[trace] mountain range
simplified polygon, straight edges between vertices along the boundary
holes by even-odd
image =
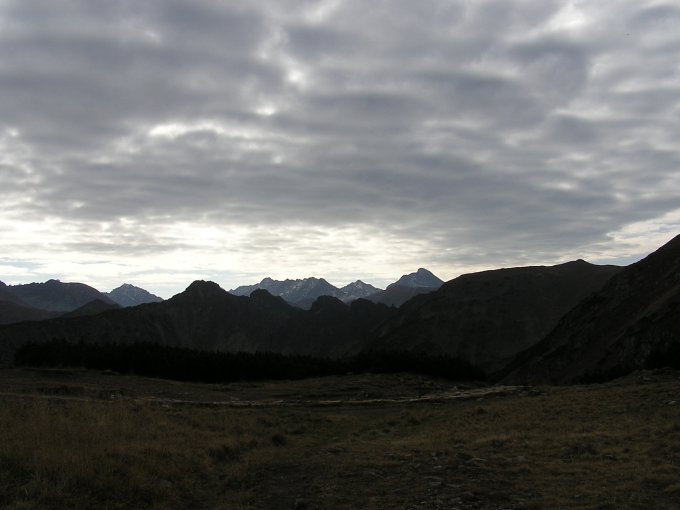
[[[167,301],[122,308],[107,299],[81,306],[67,316],[0,326],[0,364],[11,363],[14,351],[25,342],[43,342],[55,339],[103,343],[154,342],[159,344],[205,350],[260,352],[265,351],[339,358],[368,350],[439,354],[460,358],[481,367],[495,380],[510,383],[563,383],[603,380],[635,370],[668,364],[680,367],[680,235],[644,259],[627,267],[593,265],[581,260],[556,265],[509,268],[465,274],[437,288],[422,285],[437,285],[422,269],[381,292],[347,302],[329,295],[312,298],[313,291],[336,288],[321,279],[290,280],[282,282],[266,279],[261,282],[291,299],[313,299],[306,310],[263,288],[251,289],[249,296],[237,296],[210,282],[198,281]],[[36,302],[35,287],[1,285],[0,303],[11,303],[17,310]],[[374,296],[391,289],[429,289],[396,308],[377,301]],[[54,280],[44,286],[57,296]],[[88,290],[76,285],[79,294]],[[294,294],[296,289],[309,294]]]
[[[363,350],[396,350],[459,357],[490,373],[499,369],[519,352],[539,341],[557,322],[561,316],[620,269],[614,266],[596,266],[580,260],[556,266],[502,269],[464,275],[441,286],[441,280],[425,269],[404,276],[385,290],[347,303],[336,297],[321,294],[307,307],[300,308],[300,298],[318,292],[332,292],[335,288],[323,279],[288,280],[281,282],[265,278],[262,285],[283,295],[275,296],[265,288],[241,288],[240,292],[250,292],[250,296],[238,296],[228,293],[212,282],[194,282],[183,292],[164,302],[140,305],[134,308],[112,309],[115,305],[101,300],[56,319],[0,329],[0,345],[6,340],[41,342],[51,338],[98,342],[124,342],[146,341],[173,346],[212,350],[253,352],[265,350],[288,354],[302,354],[326,357],[340,357],[355,354]],[[398,309],[378,301],[393,299],[394,293],[412,290],[417,294]],[[292,305],[284,297],[297,302]]]
[[[362,298],[392,306],[398,306],[416,295],[433,291],[440,287],[444,282],[426,269],[420,268],[416,272],[404,275],[395,282],[389,285],[385,290],[377,288],[360,280],[355,281],[341,288],[335,287],[324,279],[312,277],[301,279],[274,280],[268,277],[263,279],[260,283],[238,287],[229,291],[233,295],[248,296],[255,290],[261,289],[266,290],[273,295],[282,297],[288,303],[308,310],[319,296],[328,296],[337,298],[346,303]]]
[[[127,283],[108,293],[103,293],[87,285],[80,283],[67,283],[52,279],[45,282],[9,286],[0,281],[0,324],[8,324],[26,321],[44,320],[61,316],[79,316],[95,314],[113,308],[135,306],[145,303],[162,301],[162,299],[140,288]]]
[[[392,308],[361,299],[346,304],[336,298],[326,296],[318,298],[310,310],[303,310],[262,289],[255,290],[249,297],[232,295],[211,282],[195,281],[183,292],[163,302],[105,311],[99,314],[80,317],[63,317],[35,322],[26,322],[0,327],[0,364],[10,363],[15,349],[27,342],[43,342],[53,339],[66,339],[73,342],[116,343],[150,342],[170,346],[231,352],[249,352],[268,351],[289,354],[302,354],[326,357],[340,357],[358,353],[366,342],[366,338],[373,329],[396,311]]]

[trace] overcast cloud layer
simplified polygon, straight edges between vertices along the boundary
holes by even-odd
[[[54,278],[87,282],[105,291],[127,280],[167,297],[197,278],[213,279],[228,289],[264,277],[322,276],[339,285],[359,277],[380,286],[424,265],[445,279],[473,270],[586,258],[593,262],[629,262],[648,253],[680,231],[680,7],[677,2],[508,0],[196,1],[0,0],[0,243],[0,281],[16,283]]]

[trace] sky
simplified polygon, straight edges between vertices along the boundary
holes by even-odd
[[[423,266],[447,281],[462,273],[502,267],[560,263],[580,257],[594,263],[628,264],[648,254],[680,232],[680,9],[678,1],[426,0],[248,0],[0,0],[0,279],[9,285],[56,278],[86,283],[106,292],[126,281],[168,298],[199,278],[215,281],[227,289],[271,277],[279,279],[318,276],[340,286],[358,278],[381,287]]]

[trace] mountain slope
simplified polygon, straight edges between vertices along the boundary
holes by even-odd
[[[544,340],[520,355],[504,372],[505,379],[515,381],[565,383],[586,379],[604,379],[648,366],[680,363],[680,235],[642,260],[629,266],[613,278],[597,293],[581,303],[567,314]],[[674,353],[675,359],[669,356]]]
[[[161,302],[163,299],[139,287],[129,284],[124,284],[105,294],[110,300],[123,307],[130,307],[148,303]]]
[[[81,283],[65,283],[53,279],[43,283],[35,283],[10,286],[9,290],[24,304],[31,307],[44,310],[65,312],[72,311],[94,300],[99,299],[105,302],[113,303],[108,297],[91,287]]]
[[[106,311],[121,309],[121,306],[115,303],[111,303],[98,299],[96,299],[70,312],[68,312],[60,316],[63,318],[82,317],[100,314]]]
[[[57,316],[58,312],[51,312],[22,305],[12,301],[0,300],[0,325],[3,325],[17,323],[25,321],[38,321],[43,320]]]
[[[581,260],[560,265],[510,268],[463,275],[446,283],[438,290],[430,294],[415,297],[400,308],[399,313],[394,319],[381,326],[374,348],[393,349],[445,354],[459,357],[489,372],[499,369],[511,360],[517,353],[539,341],[549,332],[563,315],[582,299],[601,286],[621,268],[614,266],[597,266]]]

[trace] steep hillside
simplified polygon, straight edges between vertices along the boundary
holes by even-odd
[[[511,268],[467,274],[448,282],[435,292],[414,298],[401,307],[397,316],[382,326],[373,347],[383,349],[394,349],[446,354],[459,357],[489,372],[500,369],[519,352],[537,342],[550,331],[561,317],[581,300],[598,289],[614,274],[621,270],[615,266],[597,266],[581,260],[559,265]]]
[[[567,383],[572,381],[605,379],[637,369],[655,365],[680,364],[680,235],[668,243],[644,259],[630,266],[614,277],[596,294],[584,301],[567,314],[544,340],[520,355],[502,374],[508,381]]]

